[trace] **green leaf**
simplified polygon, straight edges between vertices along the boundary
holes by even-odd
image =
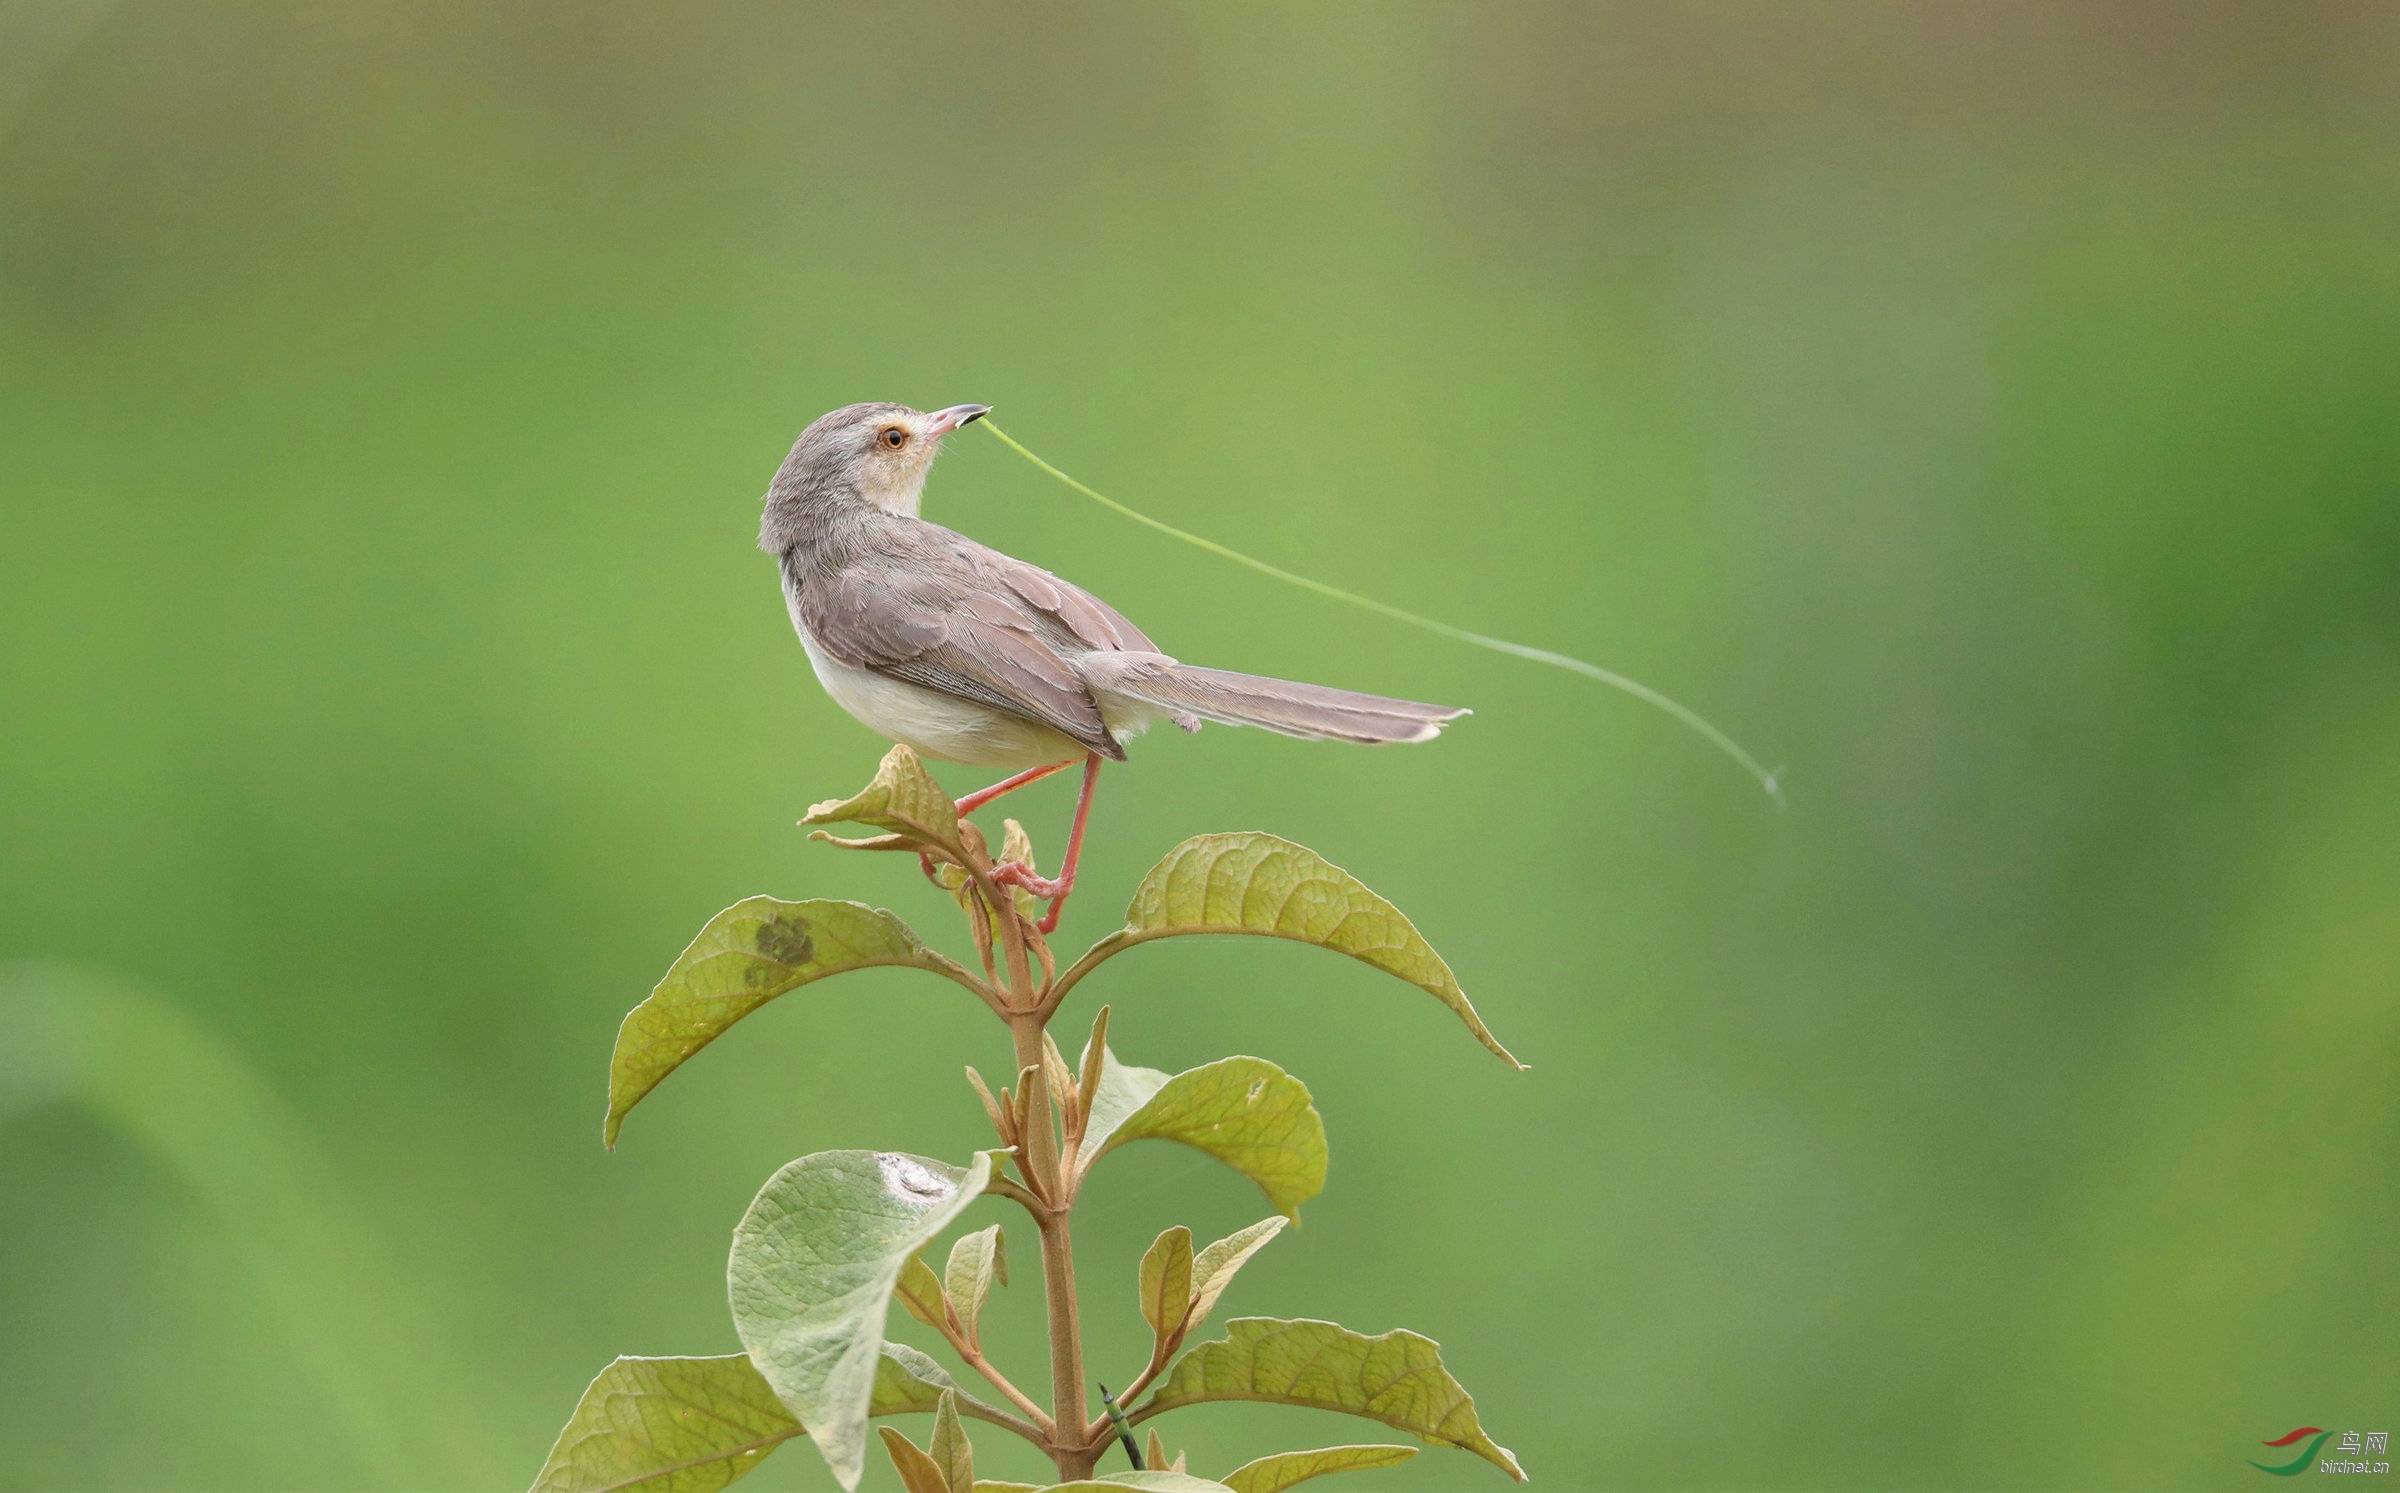
[[[1189,1229],[1179,1224],[1163,1232],[1144,1255],[1139,1268],[1139,1290],[1142,1313],[1158,1338],[1172,1345],[1175,1334],[1182,1330],[1190,1306],[1193,1275],[1193,1244]]]
[[[805,825],[859,823],[945,849],[957,858],[960,845],[956,805],[925,771],[914,750],[904,745],[895,745],[886,756],[868,787],[849,800],[829,800],[813,805],[800,822]]]
[[[1162,1470],[1126,1471],[1110,1473],[1092,1480],[1053,1485],[1039,1493],[1084,1493],[1088,1490],[1131,1489],[1146,1493],[1225,1493],[1225,1485],[1188,1474]]]
[[[745,1354],[699,1358],[620,1358],[592,1382],[533,1486],[533,1493],[711,1493],[745,1474],[777,1444],[804,1432]],[[935,1411],[945,1389],[955,1395],[965,1413],[1003,1424],[1012,1417],[958,1391],[940,1365],[907,1345],[886,1344],[869,1408],[871,1416]]]
[[[1104,1050],[1098,1078],[1089,1100],[1081,1154],[1088,1158],[1103,1148],[1109,1138],[1175,1077],[1163,1071],[1125,1064],[1110,1051]],[[1078,1067],[1088,1066],[1091,1056],[1091,1044],[1087,1042]]]
[[[1249,1318],[1230,1321],[1227,1339],[1201,1344],[1182,1357],[1133,1418],[1137,1420],[1185,1405],[1215,1401],[1257,1401],[1333,1410],[1376,1420],[1432,1443],[1472,1451],[1524,1482],[1525,1475],[1511,1452],[1493,1443],[1480,1427],[1472,1398],[1443,1367],[1435,1342],[1400,1329],[1372,1338],[1328,1322]]]
[[[1034,854],[1028,834],[1016,819],[1006,819],[1002,849],[994,859],[995,863],[1013,861],[1020,863],[1030,870],[1035,869]],[[967,910],[973,897],[971,876],[961,865],[946,861],[936,864],[935,882],[951,894],[962,910]],[[1040,903],[1030,892],[1020,887],[1014,887],[1009,894],[1019,912],[1031,917],[1038,912]],[[836,841],[841,844],[881,843]]]
[[[875,1417],[906,1413],[936,1413],[943,1392],[955,1393],[962,1415],[1029,1434],[1034,1430],[1029,1423],[960,1389],[948,1372],[929,1356],[907,1344],[887,1341],[882,1348],[868,1414]]]
[[[1267,1219],[1209,1245],[1197,1254],[1193,1262],[1191,1302],[1179,1336],[1198,1329],[1246,1261],[1281,1231],[1287,1221],[1281,1217]]]
[[[941,1282],[919,1256],[912,1255],[904,1265],[893,1295],[917,1321],[940,1332],[946,1332],[946,1296]]]
[[[878,1432],[901,1479],[905,1493],[952,1493],[940,1467],[932,1457],[918,1448],[896,1429],[887,1426],[878,1428]]]
[[[1322,1190],[1328,1160],[1324,1126],[1305,1085],[1273,1063],[1256,1057],[1235,1056],[1173,1076],[1119,1064],[1110,1053],[1104,1060],[1078,1164],[1083,1172],[1116,1147],[1147,1137],[1175,1141],[1208,1153],[1249,1177],[1280,1212],[1295,1219],[1297,1206]]]
[[[1006,1420],[1006,1415],[956,1389],[955,1381],[936,1360],[905,1343],[885,1342],[879,1359],[868,1412],[872,1416],[935,1411],[944,1390],[959,1392],[968,1412],[986,1419]]]
[[[677,1067],[734,1024],[777,996],[824,977],[862,968],[896,965],[931,970],[975,987],[961,966],[931,950],[895,914],[854,902],[827,900],[788,902],[757,895],[718,913],[679,957],[651,995],[624,1017],[612,1056],[604,1140],[613,1149],[624,1115]]]
[[[1060,994],[1092,966],[1125,947],[1162,937],[1207,933],[1252,934],[1287,938],[1334,950],[1384,970],[1433,994],[1453,1011],[1487,1049],[1520,1069],[1524,1067],[1489,1033],[1447,965],[1403,914],[1344,870],[1303,847],[1261,831],[1196,836],[1175,848],[1144,877],[1127,911],[1128,926],[1100,941],[1060,979]]]
[[[760,1190],[735,1233],[727,1283],[736,1328],[751,1358],[787,1407],[800,1418],[842,1487],[854,1489],[863,1470],[866,1423],[878,1373],[888,1303],[907,1261],[961,1213],[989,1182],[993,1156],[980,1152],[968,1169],[900,1153],[848,1150],[817,1153],[786,1165]]]
[[[1383,1445],[1356,1445],[1270,1455],[1243,1465],[1223,1480],[1234,1493],[1277,1493],[1307,1479],[1332,1473],[1367,1470],[1397,1465],[1419,1454],[1415,1447]]]
[[[803,1431],[745,1355],[720,1357],[619,1358],[591,1382],[532,1486],[532,1493],[711,1493],[744,1476],[779,1444]]]
[[[944,1394],[937,1410],[934,1430],[928,1449],[930,1457],[941,1473],[948,1489],[963,1493],[974,1486],[973,1451],[959,1419],[959,1395],[955,1391]]]
[[[1007,1284],[1007,1271],[1004,1244],[999,1224],[963,1236],[954,1244],[947,1262],[944,1281],[947,1294],[969,1345],[979,1347],[979,1317],[994,1283]]]
[[[1028,870],[1038,870],[1030,836],[1019,821],[1012,818],[1004,820],[1003,845],[997,861],[1022,863]],[[1010,894],[1019,912],[1031,916],[1039,911],[1039,900],[1029,891],[1021,887],[1013,887]]]
[[[974,1493],[1041,1493],[1040,1485],[992,1480],[982,1480],[974,1484]]]

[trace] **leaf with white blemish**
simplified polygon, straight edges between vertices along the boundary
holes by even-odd
[[[866,1429],[890,1298],[908,1261],[983,1192],[992,1173],[992,1154],[979,1153],[969,1168],[900,1153],[851,1150],[819,1153],[788,1164],[762,1188],[735,1233],[727,1281],[735,1326],[754,1364],[804,1425],[843,1488],[855,1488],[863,1468]]]

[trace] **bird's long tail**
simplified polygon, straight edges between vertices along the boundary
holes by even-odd
[[[1439,734],[1445,723],[1472,712],[1465,709],[1377,696],[1311,684],[1186,665],[1157,654],[1107,653],[1087,655],[1079,662],[1094,690],[1143,702],[1175,718],[1189,717],[1229,725],[1258,727],[1296,738],[1378,744],[1426,741]]]

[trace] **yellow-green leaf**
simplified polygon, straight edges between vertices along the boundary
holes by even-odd
[[[1307,1479],[1332,1473],[1368,1470],[1396,1465],[1418,1455],[1417,1447],[1385,1445],[1356,1445],[1270,1455],[1245,1464],[1222,1480],[1235,1493],[1277,1493]]]
[[[1138,1271],[1141,1311],[1157,1337],[1172,1343],[1174,1334],[1182,1330],[1190,1307],[1194,1252],[1190,1230],[1178,1224],[1161,1233],[1143,1257]]]
[[[828,976],[862,968],[892,966],[921,968],[973,985],[961,966],[928,948],[896,915],[855,902],[827,900],[786,902],[761,895],[745,899],[712,918],[652,992],[623,1019],[612,1058],[604,1139],[613,1149],[624,1115],[676,1068],[741,1019],[782,994]]]
[[[996,863],[1014,861],[1031,870],[1036,869],[1029,836],[1018,820],[1004,820],[1005,828],[1002,849],[994,859]],[[947,861],[936,864],[935,882],[951,894],[963,911],[970,907],[972,878],[961,865]],[[1019,912],[1030,917],[1038,912],[1040,903],[1032,894],[1019,886],[1008,892]]]
[[[945,1391],[956,1395],[961,1414],[1001,1426],[1030,1429],[1030,1424],[959,1389],[949,1373],[929,1356],[909,1345],[888,1341],[883,1345],[868,1413],[875,1417],[906,1413],[935,1413]]]
[[[943,1286],[969,1345],[979,1347],[979,1318],[993,1285],[1007,1283],[1006,1257],[999,1224],[962,1236],[952,1247],[946,1266]]]
[[[952,1493],[940,1467],[926,1452],[918,1448],[896,1429],[886,1426],[878,1428],[878,1432],[899,1475],[906,1493]]]
[[[1011,818],[1004,820],[1003,846],[997,860],[1003,862],[1017,862],[1030,871],[1038,871],[1030,836],[1019,821]],[[1021,887],[1014,887],[1009,894],[1020,913],[1031,916],[1038,912],[1040,903],[1031,892]]]
[[[893,1295],[917,1321],[938,1331],[946,1331],[946,1297],[942,1283],[919,1256],[913,1256],[904,1264]]]
[[[973,1451],[959,1419],[959,1395],[954,1391],[944,1394],[937,1409],[934,1431],[929,1443],[928,1454],[942,1474],[945,1484],[952,1493],[965,1493],[974,1486]]]
[[[1302,846],[1259,831],[1197,836],[1176,847],[1145,876],[1128,907],[1126,928],[1110,935],[1079,960],[1071,976],[1129,945],[1167,936],[1212,933],[1267,935],[1309,943],[1357,958],[1422,988],[1449,1007],[1487,1049],[1515,1066],[1524,1067],[1490,1034],[1451,971],[1405,915],[1350,874]]]
[[[1178,1472],[1158,1470],[1113,1472],[1091,1480],[1059,1484],[1040,1489],[1037,1493],[1103,1493],[1107,1490],[1132,1490],[1136,1493],[1227,1493],[1223,1484]]]
[[[1271,1062],[1255,1057],[1235,1056],[1170,1077],[1153,1070],[1128,1067],[1106,1055],[1078,1163],[1085,1171],[1111,1150],[1135,1140],[1153,1137],[1192,1146],[1232,1166],[1259,1186],[1272,1206],[1295,1219],[1297,1206],[1323,1190],[1328,1151],[1323,1124],[1305,1085]]]
[[[925,770],[913,749],[898,744],[885,756],[869,786],[848,800],[829,800],[813,805],[800,823],[815,826],[836,823],[860,823],[958,853],[959,834],[956,806]]]
[[[745,1474],[781,1442],[804,1432],[745,1353],[719,1357],[620,1358],[593,1380],[533,1486],[533,1493],[713,1493]],[[957,1395],[963,1413],[1005,1425],[1015,1418],[956,1390],[946,1370],[906,1345],[886,1344],[869,1406],[871,1416],[934,1411],[945,1389]]]
[[[1139,1420],[1179,1406],[1216,1401],[1259,1401],[1339,1411],[1378,1421],[1432,1443],[1472,1451],[1522,1481],[1526,1478],[1512,1453],[1494,1443],[1480,1427],[1473,1399],[1444,1368],[1435,1342],[1399,1329],[1372,1338],[1328,1322],[1250,1318],[1230,1321],[1226,1340],[1204,1343],[1184,1355],[1133,1418]]]
[[[779,1444],[803,1431],[745,1355],[720,1357],[619,1358],[592,1381],[533,1484],[531,1493],[713,1493],[745,1475]]]
[[[951,1223],[986,1186],[991,1175],[992,1153],[979,1153],[967,1169],[906,1154],[844,1149],[807,1156],[784,1167],[760,1191],[735,1232],[727,1277],[734,1324],[749,1355],[783,1403],[801,1419],[842,1487],[855,1488],[864,1466],[866,1423],[878,1374],[888,1304],[906,1262]]]
[[[1125,1064],[1104,1047],[1096,1082],[1091,1092],[1081,1146],[1082,1166],[1087,1167],[1116,1131],[1175,1077],[1164,1071]],[[1088,1041],[1079,1063],[1079,1071],[1091,1067],[1092,1047]]]
[[[1217,1302],[1245,1262],[1283,1229],[1287,1220],[1279,1217],[1264,1220],[1207,1246],[1196,1255],[1192,1266],[1191,1300],[1180,1333],[1189,1334],[1203,1324]]]

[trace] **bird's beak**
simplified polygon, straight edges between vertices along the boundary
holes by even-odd
[[[962,404],[934,412],[922,434],[931,437],[938,437],[964,426],[989,413],[990,407],[977,404]]]

